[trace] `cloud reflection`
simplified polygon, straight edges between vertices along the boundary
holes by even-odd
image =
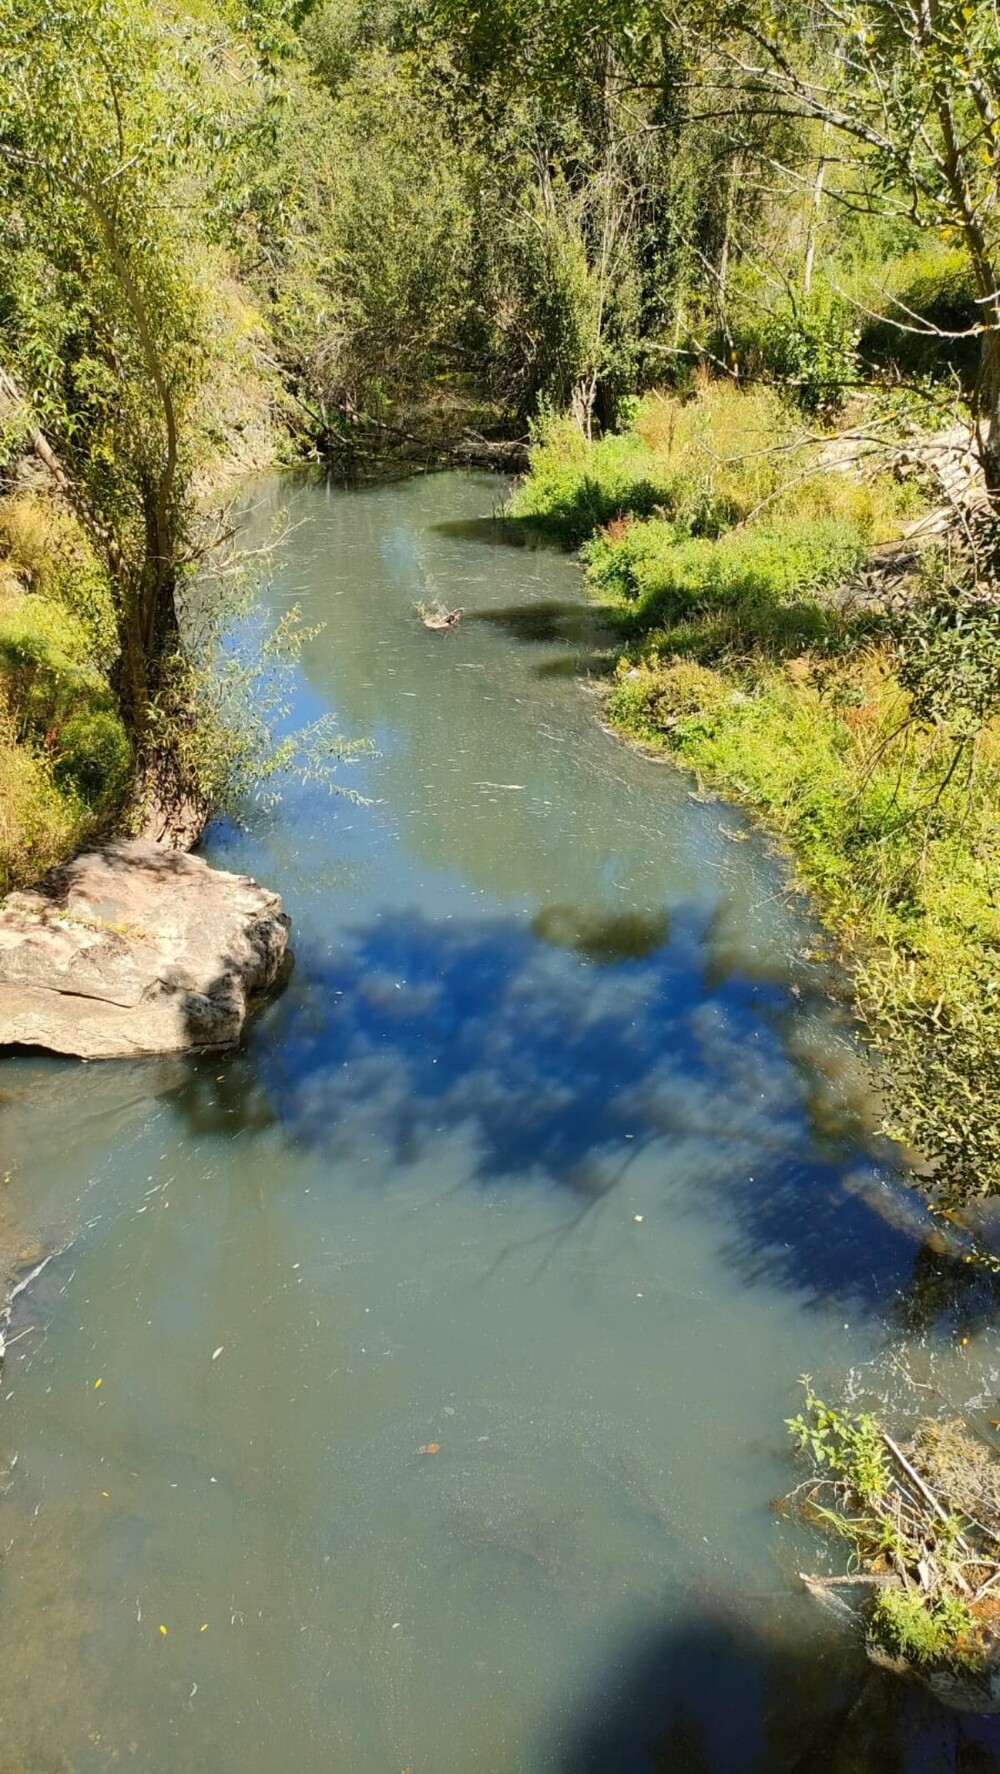
[[[838,1122],[833,1086],[818,1081],[798,1049],[808,1005],[775,982],[722,973],[694,918],[678,918],[668,941],[666,922],[605,922],[559,907],[529,923],[507,916],[431,919],[420,913],[391,912],[341,935],[327,955],[299,952],[294,980],[282,1003],[272,1007],[239,1067],[254,1125],[275,1119],[287,1140],[349,1166],[364,1160],[371,1185],[390,1186],[399,1167],[435,1160],[461,1133],[466,1185],[565,1188],[586,1202],[601,1199],[638,1168],[677,1212],[710,1212],[720,1218],[725,1250],[744,1278],[776,1280],[813,1300],[854,1298],[881,1312],[907,1295],[917,1254],[932,1233],[923,1205],[866,1150],[845,1094]],[[205,1077],[177,1105],[207,1126]],[[232,1090],[228,1091],[223,1126],[234,1132]]]

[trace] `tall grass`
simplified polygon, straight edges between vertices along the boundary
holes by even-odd
[[[632,426],[624,435],[609,434],[590,444],[571,419],[545,419],[536,426],[529,476],[518,489],[508,511],[511,519],[530,532],[572,549],[615,520],[656,516],[671,523],[678,533],[711,540],[735,525],[775,517],[842,520],[876,542],[893,533],[913,494],[881,477],[860,478],[843,466],[824,462],[814,434],[772,388],[742,391],[734,382],[710,383],[691,398],[652,393],[638,404]]]

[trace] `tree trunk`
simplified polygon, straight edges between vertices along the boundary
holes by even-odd
[[[987,489],[992,499],[1000,499],[1000,328],[994,327],[983,335],[981,364],[976,393],[976,414],[978,438],[978,454],[983,470]]]
[[[827,162],[822,156],[818,161],[814,183],[807,235],[803,279],[803,294],[808,297],[811,291],[816,245]]]
[[[118,595],[119,620],[118,629],[120,651],[114,674],[114,684],[123,720],[138,756],[144,749],[151,708],[163,686],[168,665],[179,649],[180,641],[172,571],[153,558],[145,563],[140,588],[121,583]]]
[[[112,671],[112,680],[122,719],[134,747],[139,750],[147,725],[151,699],[138,611],[131,600],[120,607],[118,626],[119,654]]]
[[[594,371],[587,375],[578,379],[573,386],[571,397],[571,415],[589,442],[593,433],[593,422],[597,389],[597,376]]]

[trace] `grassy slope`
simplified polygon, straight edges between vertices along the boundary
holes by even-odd
[[[581,541],[588,574],[622,649],[607,702],[608,719],[620,732],[696,770],[705,780],[753,808],[781,836],[854,962],[859,1009],[889,1059],[895,1129],[929,1155],[944,1159],[956,1194],[1000,1189],[1000,1146],[991,1105],[1000,1039],[995,957],[1000,935],[995,857],[1000,813],[1000,733],[990,728],[947,782],[955,747],[944,726],[917,723],[897,732],[912,706],[898,679],[898,640],[877,615],[844,602],[843,587],[876,543],[897,534],[908,505],[903,491],[885,476],[864,484],[847,472],[816,471],[815,454],[793,446],[799,424],[772,399],[719,386],[688,405],[656,397],[641,407],[631,434],[589,446],[566,426],[555,426],[536,449],[532,472],[515,499],[514,515],[572,546]]]

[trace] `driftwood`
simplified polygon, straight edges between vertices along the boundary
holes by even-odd
[[[529,461],[529,444],[527,439],[489,439],[476,432],[465,431],[460,439],[449,446],[452,458],[455,462],[469,466],[478,466],[509,473],[521,473],[527,469]]]
[[[821,1592],[842,1587],[852,1588],[863,1587],[901,1587],[902,1579],[894,1572],[861,1573],[833,1576],[818,1575],[799,1572],[799,1577],[805,1586],[813,1591]]]

